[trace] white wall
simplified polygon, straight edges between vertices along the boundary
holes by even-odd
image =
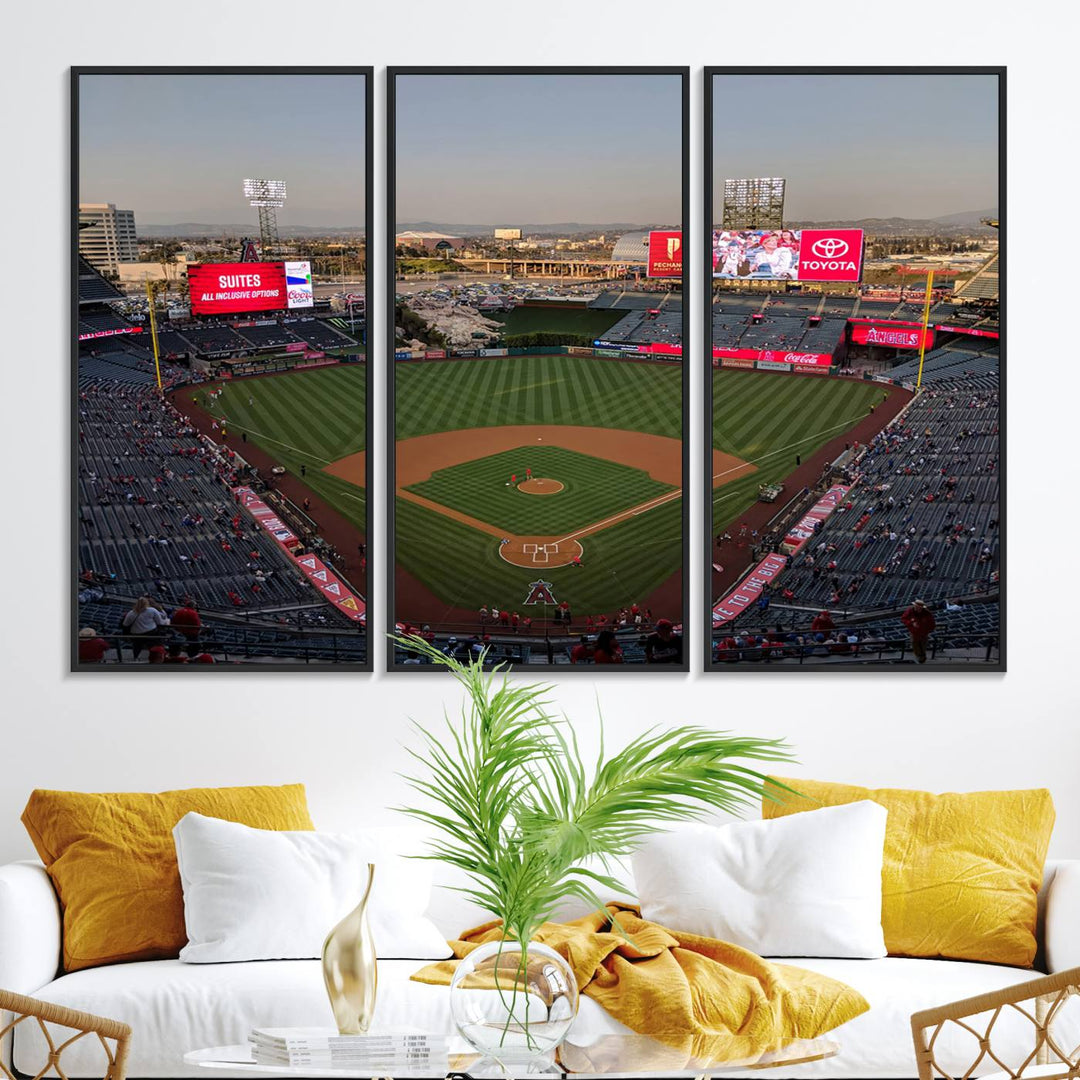
[[[1025,330],[1051,308],[1045,282],[1075,264],[1075,230],[1055,207],[1043,213],[1040,168],[1052,164],[1071,125],[1055,115],[1071,97],[1068,35],[1047,33],[1049,4],[1031,3],[1005,21],[996,4],[775,4],[751,14],[715,3],[458,2],[405,4],[189,2],[165,6],[116,0],[107,19],[87,19],[85,5],[21,4],[18,21],[5,24],[3,165],[0,169],[4,318],[35,329],[31,352],[5,347],[2,408],[3,678],[0,760],[0,861],[32,853],[17,818],[32,787],[115,790],[303,780],[319,826],[341,827],[405,797],[393,773],[403,766],[407,716],[432,722],[449,687],[440,677],[277,674],[190,678],[161,671],[153,680],[67,675],[67,217],[67,65],[72,64],[376,64],[376,147],[382,143],[383,67],[388,63],[664,63],[693,65],[693,236],[701,234],[701,67],[708,63],[1010,63],[1011,375],[1008,400],[1010,673],[914,678],[873,675],[622,676],[611,680],[566,679],[558,699],[591,739],[599,693],[611,741],[654,723],[691,721],[791,739],[807,776],[871,784],[956,790],[1047,785],[1059,807],[1053,854],[1080,856],[1080,714],[1075,678],[1079,621],[1070,609],[1077,520],[1072,454],[1078,386],[1076,350],[1037,348]],[[700,482],[700,387],[694,384],[694,482]],[[376,251],[381,253],[383,192],[379,156],[376,165]],[[701,560],[699,499],[692,507],[695,569]],[[701,351],[696,274],[691,354]],[[383,416],[384,380],[377,366],[375,416]],[[1035,277],[1024,273],[1036,248],[1046,248]],[[382,444],[375,439],[375,475],[383,470]],[[946,103],[929,124],[949,124]],[[691,584],[697,626],[698,573]]]

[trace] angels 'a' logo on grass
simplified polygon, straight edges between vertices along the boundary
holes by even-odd
[[[524,601],[524,605],[531,605],[542,604],[555,606],[556,602],[552,590],[552,583],[540,580],[530,583],[530,591],[527,598]]]

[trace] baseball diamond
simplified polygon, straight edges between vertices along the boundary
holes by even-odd
[[[670,485],[653,480],[647,473],[598,456],[588,456],[561,447],[534,443],[435,472],[429,480],[407,486],[404,491],[424,496],[427,500],[466,512],[516,533],[552,534],[571,531],[591,522],[603,520],[630,506],[645,503],[673,489]],[[559,498],[539,501],[524,494],[510,478],[524,474],[526,462],[545,476],[558,478],[565,488]],[[604,438],[602,434],[596,450],[603,456]],[[480,430],[476,449],[484,445]]]
[[[682,533],[682,374],[679,366],[560,355],[503,357],[397,365],[396,409],[398,618],[438,622],[473,613],[483,603],[521,609],[539,569],[550,577],[557,600],[583,611],[640,602],[666,588],[666,604],[675,615],[679,609]],[[561,485],[558,491],[538,499],[541,479]]]

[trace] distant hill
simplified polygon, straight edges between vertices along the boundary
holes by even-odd
[[[933,219],[936,222],[943,224],[970,225],[978,225],[984,218],[997,220],[1000,211],[996,208],[979,211],[965,211],[948,215],[944,215]]]
[[[668,227],[660,225],[643,225],[623,222],[605,223],[558,222],[554,223],[512,223],[506,227],[520,227],[525,235],[565,235],[583,233],[618,233]],[[497,226],[489,224],[470,224],[421,221],[398,223],[396,231],[440,232],[460,236],[491,236]]]
[[[931,219],[913,219],[901,217],[813,221],[789,221],[784,223],[793,228],[859,228],[872,235],[936,235],[940,236],[961,235],[994,235],[995,229],[980,224],[982,218],[997,218],[997,210],[967,211]]]
[[[258,226],[252,223],[244,224],[217,224],[183,222],[172,224],[136,224],[139,238],[181,237],[185,238],[258,237]],[[365,229],[360,226],[337,226],[279,225],[279,235],[283,238],[292,238],[322,236],[365,236]]]

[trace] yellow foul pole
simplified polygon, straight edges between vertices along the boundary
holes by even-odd
[[[930,270],[927,275],[925,290],[925,298],[924,309],[921,327],[919,361],[916,389],[921,388],[923,368],[930,310],[932,305],[931,294],[934,271]]]
[[[153,351],[157,384],[159,395],[163,395],[163,390],[160,367],[158,339],[157,334],[155,308],[155,290],[153,284],[148,277],[146,284]]]

